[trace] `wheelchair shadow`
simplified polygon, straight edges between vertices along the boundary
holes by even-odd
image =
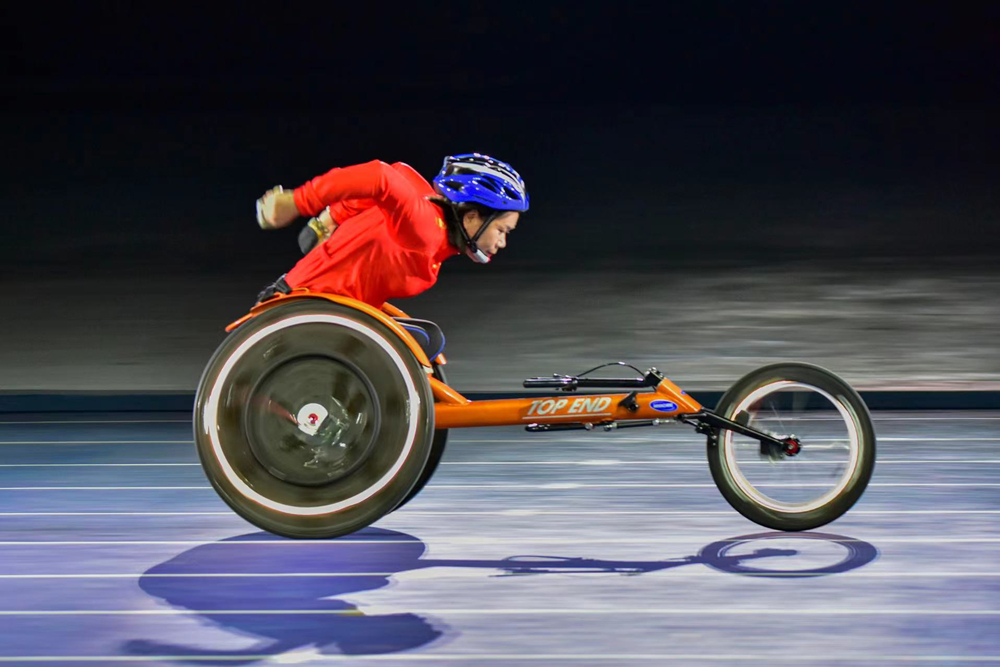
[[[296,651],[350,655],[389,654],[445,641],[455,633],[447,626],[411,612],[368,615],[339,597],[389,586],[395,574],[436,567],[461,567],[496,571],[496,576],[616,574],[633,576],[697,563],[731,574],[772,577],[813,577],[849,571],[868,564],[878,557],[878,549],[866,542],[824,533],[757,533],[714,542],[702,548],[697,555],[659,561],[620,561],[528,555],[497,560],[423,559],[427,546],[415,536],[396,531],[372,528],[334,541],[292,541],[261,532],[197,546],[149,569],[138,581],[142,591],[176,608],[189,610],[200,620],[256,641],[252,646],[236,651],[137,638],[123,644],[124,653],[135,656],[181,656],[186,663],[217,664],[223,657],[227,664],[251,664],[272,656]],[[252,576],[197,577],[185,576],[196,574],[256,575]],[[278,611],[272,614],[230,612],[254,610]],[[806,556],[806,551],[826,552],[819,558]],[[318,612],[280,614],[290,610]]]

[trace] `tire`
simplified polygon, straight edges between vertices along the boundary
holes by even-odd
[[[413,499],[425,486],[437,469],[444,454],[448,436],[448,429],[437,429],[434,433],[430,454],[419,479],[409,493],[392,511],[397,511]],[[443,367],[437,364],[433,364],[433,376],[441,382],[447,384],[447,380]]]
[[[350,534],[376,521],[405,499],[418,480],[430,455],[434,431],[433,397],[424,370],[402,340],[375,318],[348,307],[315,298],[279,305],[240,325],[219,347],[203,373],[196,396],[194,418],[196,447],[206,475],[223,500],[242,518],[267,531],[292,538],[329,538]]]
[[[712,477],[725,499],[743,516],[765,527],[786,531],[811,530],[829,523],[843,515],[862,495],[872,475],[875,463],[876,437],[868,410],[860,395],[838,376],[820,367],[802,363],[780,363],[761,368],[748,374],[731,387],[720,400],[715,411],[720,416],[783,436],[796,435],[803,445],[797,457],[781,456],[776,460],[738,462],[743,453],[764,457],[757,442],[726,429],[719,430],[718,441],[708,438],[707,454]],[[773,431],[773,426],[816,431],[812,437]]]

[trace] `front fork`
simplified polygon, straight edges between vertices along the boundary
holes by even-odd
[[[728,430],[758,440],[760,444],[760,455],[773,459],[777,459],[783,456],[796,456],[801,450],[801,443],[795,436],[788,436],[780,439],[769,434],[720,416],[709,410],[704,410],[694,413],[676,416],[677,421],[693,426],[697,432],[707,436],[710,446],[718,446],[719,434],[720,430]]]

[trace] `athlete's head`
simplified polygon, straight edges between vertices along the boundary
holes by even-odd
[[[506,245],[506,237],[516,226],[521,213],[528,210],[529,200],[523,179],[509,164],[478,153],[447,156],[441,170],[433,180],[436,191],[450,203],[468,256],[480,263],[487,263],[493,255]]]

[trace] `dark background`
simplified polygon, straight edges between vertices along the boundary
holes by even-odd
[[[523,173],[535,205],[496,267],[546,261],[579,264],[600,258],[625,265],[708,255],[774,259],[787,255],[996,255],[1000,134],[1000,10],[938,3],[911,7],[850,5],[824,10],[787,3],[697,3],[675,10],[651,2],[600,6],[473,3],[405,10],[390,5],[360,9],[337,3],[293,7],[232,5],[151,10],[122,3],[99,3],[67,13],[6,8],[3,62],[3,263],[118,265],[168,271],[182,267],[238,271],[250,264],[280,273],[297,258],[293,230],[269,235],[256,231],[252,201],[271,184],[293,186],[332,167],[373,159],[404,160],[431,177],[445,154],[481,150],[510,161]],[[452,261],[448,270],[475,269],[463,261]]]
[[[264,233],[256,227],[253,200],[277,182],[290,188],[330,168],[375,159],[406,161],[431,178],[446,154],[479,150],[512,162],[528,183],[533,205],[504,252],[486,269],[459,257],[446,264],[435,295],[469,279],[498,290],[498,277],[573,270],[608,276],[627,270],[697,272],[711,266],[827,265],[864,273],[872,260],[928,274],[944,266],[976,267],[973,277],[996,274],[1000,254],[1000,128],[1000,10],[982,3],[773,3],[510,3],[259,5],[156,6],[104,2],[65,8],[6,5],[3,9],[0,192],[0,278],[19,295],[11,313],[24,346],[43,325],[38,303],[65,288],[83,310],[89,299],[107,299],[115,280],[153,301],[219,288],[222,280],[245,299],[298,261],[297,229]],[[191,305],[174,319],[229,320],[249,304],[231,299],[232,311]],[[128,328],[104,309],[104,346],[123,341]],[[191,349],[211,349],[213,342],[201,339]]]

